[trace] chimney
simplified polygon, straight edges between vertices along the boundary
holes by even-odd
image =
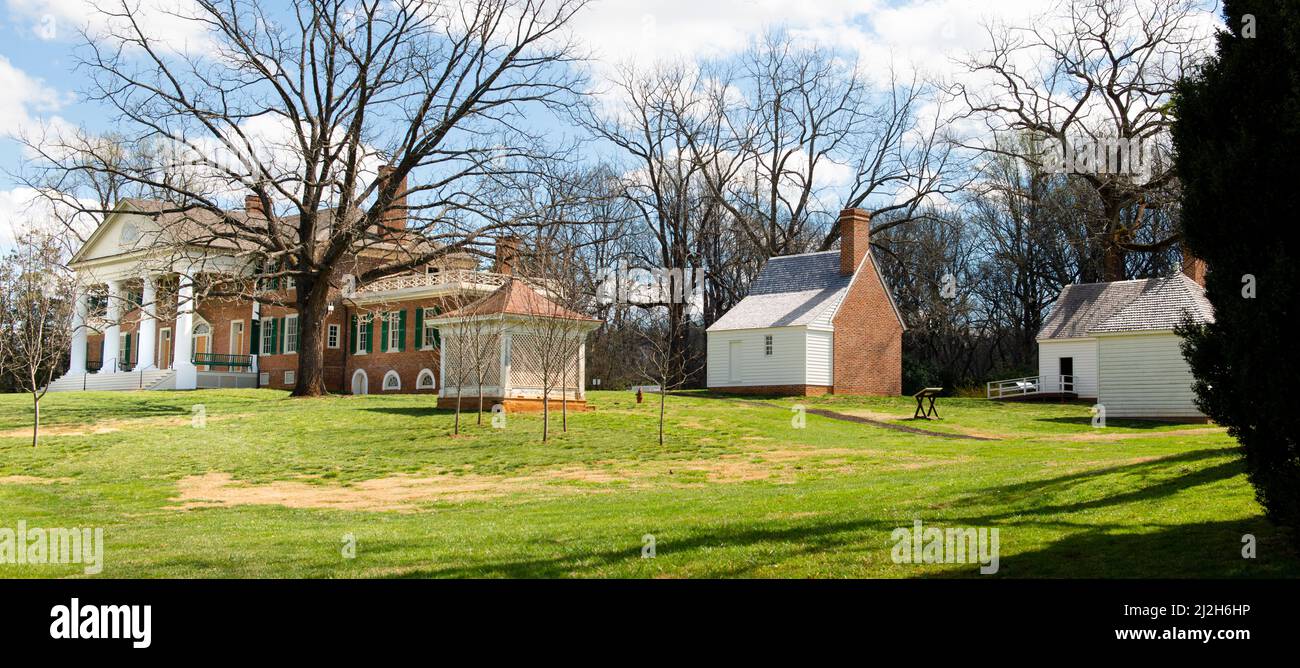
[[[389,209],[385,211],[382,217],[383,226],[394,232],[403,232],[406,228],[406,205],[407,179],[404,177],[399,184],[397,192]],[[380,190],[384,188],[396,169],[390,165],[382,165],[378,171],[378,181]]]
[[[1207,267],[1205,261],[1191,253],[1184,244],[1183,251],[1183,262],[1182,273],[1201,286],[1205,288],[1205,276]]]
[[[504,236],[497,239],[495,250],[495,262],[494,271],[501,274],[510,275],[513,273],[514,266],[517,260],[519,241],[517,237],[509,236]]]
[[[249,215],[258,214],[264,216],[265,214],[260,196],[253,194],[247,194],[245,200],[245,210]]]
[[[870,229],[870,215],[866,210],[855,208],[847,208],[840,213],[839,222],[841,239],[840,244],[840,270],[842,275],[847,276],[852,275],[869,251]]]

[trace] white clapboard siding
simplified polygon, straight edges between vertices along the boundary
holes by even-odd
[[[815,385],[831,386],[833,382],[833,332],[810,329],[807,331],[806,384]]]
[[[1098,394],[1098,340],[1091,338],[1039,340],[1039,374],[1042,378],[1043,390],[1049,392],[1061,391],[1054,386],[1060,374],[1060,357],[1073,357],[1075,383],[1075,392],[1082,398],[1096,398]]]
[[[1193,376],[1181,353],[1179,337],[1171,332],[1145,333],[1099,336],[1100,374],[1100,388],[1098,402],[1104,406],[1107,417],[1156,418],[1203,417],[1194,404]]]
[[[806,330],[802,327],[784,327],[759,329],[714,331],[707,333],[707,375],[709,387],[804,384],[805,380]],[[732,342],[741,342],[741,362],[739,370],[739,380],[733,380],[730,367],[730,347]],[[773,352],[771,356],[765,354],[765,338],[768,334],[773,337]]]

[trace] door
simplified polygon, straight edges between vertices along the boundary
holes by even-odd
[[[1061,391],[1066,392],[1074,392],[1074,380],[1073,357],[1063,357],[1059,359],[1059,372],[1061,376],[1060,382],[1061,384]]]
[[[734,382],[739,382],[741,379],[741,366],[743,362],[743,341],[729,341],[728,368],[728,380]]]
[[[159,334],[158,357],[156,361],[156,368],[161,369],[167,369],[171,368],[172,352],[172,332],[171,328],[161,328]]]
[[[229,354],[233,356],[238,355],[243,355],[245,350],[244,343],[244,321],[240,320],[236,320],[231,323],[230,328],[230,335]]]
[[[203,322],[194,327],[193,342],[192,350],[196,359],[201,358],[211,352],[210,348],[211,340],[211,330],[209,326]],[[202,371],[209,371],[208,365],[196,365],[197,370]]]
[[[368,375],[362,370],[357,370],[354,374],[352,380],[352,395],[366,395],[368,392]]]

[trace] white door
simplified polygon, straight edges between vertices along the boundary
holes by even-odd
[[[352,380],[352,394],[357,395],[364,395],[368,394],[368,375],[362,370],[357,370],[354,374]]]
[[[728,372],[728,379],[738,383],[741,379],[742,353],[743,341],[729,341]]]
[[[234,355],[242,355],[244,348],[244,322],[241,320],[231,321],[230,327],[229,354]]]

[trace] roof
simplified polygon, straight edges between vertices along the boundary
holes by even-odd
[[[754,282],[748,295],[709,327],[710,331],[807,325],[814,321],[827,309],[838,303],[850,285],[852,277],[841,275],[839,251],[773,257],[767,262]]]
[[[240,210],[225,212],[233,224],[212,211],[196,207],[180,208],[164,201],[138,198],[122,198],[114,208],[114,212],[135,213],[156,218],[159,230],[140,238],[138,250],[179,245],[200,246],[234,252],[260,250],[260,246],[242,238],[245,234],[266,232],[268,228],[263,215]],[[407,230],[389,232],[384,238],[368,243],[364,251],[368,254],[411,254],[425,252],[432,244],[421,235]],[[337,215],[337,209],[322,209],[317,212],[321,219],[316,226],[317,239],[321,241],[327,240],[333,229],[333,217]],[[108,215],[71,259],[73,263],[83,260],[82,254],[104,230],[110,226],[112,216]],[[281,229],[290,235],[297,228],[301,215],[277,216]],[[253,233],[239,229],[238,225],[248,225],[254,228]],[[356,221],[363,214],[359,211],[353,211],[351,218]]]
[[[481,299],[463,307],[438,316],[435,320],[443,321],[477,316],[503,314],[594,322],[600,322],[598,319],[576,312],[558,304],[540,294],[520,280],[508,280],[506,284]]]
[[[1095,333],[1109,333],[1174,329],[1188,315],[1195,323],[1213,322],[1213,309],[1205,295],[1204,288],[1181,273],[1176,276],[1113,282],[1070,285],[1063,289],[1037,338],[1042,339],[1078,338]]]

